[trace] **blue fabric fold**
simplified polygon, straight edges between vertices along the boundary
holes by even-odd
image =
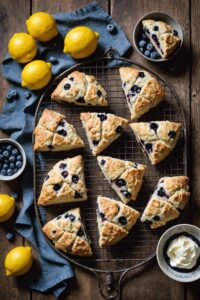
[[[40,258],[39,266],[35,263],[29,272],[19,279],[22,284],[31,289],[42,292],[51,292],[57,297],[64,293],[69,285],[70,280],[74,275],[72,268],[68,261],[54,250],[47,242],[42,233],[38,224],[33,205],[34,198],[33,189],[33,169],[32,134],[34,123],[34,117],[38,99],[43,91],[30,91],[20,86],[21,80],[21,73],[23,66],[15,61],[7,54],[2,64],[2,71],[4,76],[11,84],[10,90],[16,90],[18,94],[16,98],[8,99],[5,104],[0,119],[0,129],[9,133],[11,137],[19,142],[23,147],[26,153],[27,159],[27,165],[25,170],[20,179],[23,201],[23,206],[16,220],[15,225],[17,232],[30,241],[32,245],[38,249]],[[93,57],[104,54],[105,50],[110,47],[116,48],[122,57],[131,46],[122,29],[101,7],[98,3],[93,2],[85,7],[71,12],[55,14],[54,16],[58,26],[59,35],[49,42],[44,43],[38,42],[38,53],[36,59],[42,59],[48,62],[53,57],[58,61],[52,65],[53,77],[77,63],[72,57],[63,53],[63,39],[67,31],[76,26],[81,25],[88,26],[100,33],[99,45]],[[107,28],[107,24],[113,24],[115,28],[114,32],[109,32]],[[29,97],[25,97],[29,91]]]

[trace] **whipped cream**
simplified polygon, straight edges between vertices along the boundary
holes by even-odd
[[[168,247],[167,252],[167,256],[169,257],[170,261],[170,265],[173,267],[184,269],[191,269],[195,266],[200,255],[200,248],[196,242],[191,238],[187,236],[183,235],[180,235],[180,236],[171,241]]]

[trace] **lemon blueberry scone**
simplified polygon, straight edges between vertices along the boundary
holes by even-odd
[[[154,121],[150,122],[146,122],[132,123],[130,125],[133,131],[138,142],[151,161],[152,165],[158,164],[161,161],[173,150],[179,138],[182,126],[180,123],[178,123],[167,121]]]
[[[85,129],[90,148],[91,149],[94,156],[98,155],[101,152],[106,148],[115,140],[120,136],[126,126],[128,126],[128,120],[125,119],[109,113],[93,113],[87,112],[85,113],[81,113],[81,118],[84,129]]]
[[[164,225],[169,221],[178,218],[181,212],[187,204],[189,197],[190,193],[187,191],[189,190],[188,183],[188,177],[184,176],[175,176],[171,177],[164,177],[159,180],[157,185],[145,209],[141,218],[141,222],[149,222],[151,225],[151,229],[160,227]]]
[[[65,120],[65,116],[61,114],[48,109],[45,109],[42,114],[36,127],[34,131],[35,142],[34,143],[34,151],[61,151],[74,149],[83,147],[85,145],[81,139],[77,134],[75,128]]]
[[[55,248],[74,255],[83,256],[88,256],[92,255],[92,253],[90,245],[90,241],[86,234],[84,226],[82,222],[79,208],[75,208],[68,211],[63,214],[58,216],[44,225],[43,231],[50,240],[55,244]]]
[[[106,98],[107,94],[103,87],[98,83],[95,77],[78,71],[75,71],[71,73],[59,83],[57,87],[52,94],[51,98],[56,101],[62,101],[79,105],[107,106],[108,104]]]
[[[151,74],[146,71],[133,68],[129,67],[121,67],[119,70],[122,83],[122,87],[124,91],[129,109],[131,113],[131,119],[137,119],[152,108],[159,104],[163,100],[165,95],[164,90],[156,78],[154,78]]]
[[[147,166],[140,164],[131,162],[131,161],[122,160],[106,156],[98,156],[97,159],[100,167],[105,177],[111,185],[111,186],[116,192],[120,198],[124,203],[128,203],[131,200],[136,200],[139,191],[143,181],[143,177]]]
[[[136,222],[139,217],[140,213],[136,210],[126,205],[119,201],[114,200],[107,197],[98,196],[97,201],[97,221],[100,238],[99,236],[99,247],[107,247],[113,245],[117,243],[126,236],[127,236],[130,230]]]
[[[142,22],[143,28],[147,36],[161,56],[162,58],[166,58],[175,51],[175,50],[180,43],[181,41],[176,30],[173,30],[172,26],[162,21],[157,21],[149,19],[150,20],[143,20]]]
[[[68,202],[75,202],[87,200],[87,191],[85,183],[84,172],[84,165],[82,156],[79,155],[74,157],[65,159],[56,163],[45,178],[41,191],[38,201],[38,205],[43,205],[41,206],[57,204]]]

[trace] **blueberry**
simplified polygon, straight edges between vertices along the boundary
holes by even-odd
[[[60,190],[62,185],[60,184],[56,184],[53,186],[53,190],[57,192],[58,191]]]
[[[0,155],[0,161],[3,162],[4,161],[4,157],[1,153]]]
[[[4,161],[4,163],[9,164],[9,162],[10,164],[9,159],[6,158]]]
[[[8,169],[7,171],[7,175],[10,176],[14,175],[13,174],[13,170],[12,169]]]
[[[32,94],[28,91],[24,93],[24,95],[26,99],[30,99],[32,95],[30,95]]]
[[[79,103],[85,103],[85,99],[83,97],[79,97],[79,98],[75,100]]]
[[[92,142],[94,146],[97,146],[99,143],[100,142],[96,140],[92,140],[94,141]]]
[[[16,201],[19,197],[19,193],[15,192],[14,191],[11,195],[11,197],[13,197]]]
[[[108,24],[107,26],[107,30],[111,33],[115,32],[115,28],[116,29],[114,25],[112,24]]]
[[[146,47],[146,43],[147,44],[145,40],[141,40],[139,43],[139,47],[143,47],[142,48]]]
[[[6,236],[7,240],[11,241],[11,243],[14,239],[14,234],[12,233],[7,233]]]
[[[144,72],[139,72],[138,77],[142,78],[146,77],[145,76]]]
[[[65,125],[65,121],[63,120],[61,120],[58,125],[61,127],[64,127]]]
[[[152,144],[150,143],[146,143],[148,144],[145,144],[146,151],[150,153],[151,151],[152,153]]]
[[[75,219],[75,216],[73,214],[69,214],[68,216],[72,223]]]
[[[18,161],[22,161],[22,155],[18,155],[17,158]]]
[[[15,147],[12,151],[12,155],[16,155],[15,156],[19,154],[19,150],[16,148]]]
[[[80,178],[76,175],[73,175],[72,178],[72,182],[76,184],[77,182],[78,184],[79,179]]]
[[[14,163],[10,163],[9,167],[12,169],[15,169],[15,164]]]
[[[82,228],[79,228],[78,233],[77,231],[77,236],[81,236],[80,237],[84,236],[84,232]]]
[[[139,49],[141,53],[144,53],[144,49],[145,48],[141,47]]]
[[[63,129],[61,129],[57,131],[58,134],[64,137],[68,136],[67,135],[67,132]]]
[[[123,127],[122,126],[118,126],[116,129],[116,133],[120,134],[121,133],[123,132]]]
[[[18,168],[16,168],[12,171],[15,173],[19,172],[18,171]]]
[[[57,216],[56,219],[57,220],[61,219],[61,216]]]
[[[152,29],[155,31],[158,31],[159,29],[159,27],[158,26],[154,26]]]
[[[153,46],[151,43],[148,43],[146,48],[148,49],[146,50],[152,51],[154,47]]]
[[[65,169],[67,166],[67,164],[63,163],[62,162],[59,166],[60,169]]]
[[[75,78],[71,77],[68,79],[73,82],[75,80],[73,79]]]
[[[102,96],[102,93],[99,89],[97,92],[97,96],[100,97]]]
[[[158,128],[158,125],[156,123],[152,122],[150,124],[150,128],[156,132]]]
[[[160,217],[158,216],[154,216],[153,219],[155,221],[160,221]]]
[[[176,132],[174,131],[170,131],[168,135],[170,138],[170,139],[174,139],[176,135]]]
[[[175,30],[173,30],[173,34],[174,36],[178,36],[178,32]]]
[[[163,197],[167,197],[166,193],[163,187],[161,187],[157,192],[158,196]]]
[[[160,47],[160,43],[156,35],[154,34],[153,33],[152,38],[155,42],[158,47]]]
[[[117,179],[115,182],[116,185],[120,187],[126,185],[126,183],[124,179]]]
[[[107,120],[107,115],[103,113],[99,114],[97,114],[97,118],[98,116],[102,122],[105,120]]]
[[[3,165],[3,169],[7,170],[9,167],[9,165],[5,163]]]
[[[50,56],[49,61],[49,62],[53,64],[57,64],[58,62],[58,61],[54,56]]]
[[[66,171],[64,171],[60,174],[65,178],[68,176],[68,172]]]
[[[158,52],[154,51],[150,54],[151,59],[157,59],[158,57],[157,53]]]
[[[106,161],[103,159],[102,159],[100,164],[103,166],[104,164],[105,166]]]
[[[144,54],[146,57],[150,57],[150,51],[148,50],[147,49],[144,53]]]
[[[98,212],[99,216],[101,217],[102,221],[106,220],[105,215],[104,213],[100,212]]]
[[[125,216],[121,216],[121,218],[120,216],[118,220],[121,225],[126,225],[127,223],[127,218]]]
[[[53,148],[54,150],[54,146],[52,145],[47,145],[48,149],[52,150]]]
[[[143,40],[147,39],[147,37],[145,33],[142,33],[142,39],[145,39]]]
[[[16,167],[19,168],[21,168],[23,164],[22,163],[21,161],[17,161],[16,163]]]
[[[2,175],[5,176],[7,175],[7,171],[4,169],[2,169],[1,172]]]
[[[81,194],[79,192],[75,191],[74,199],[75,198],[81,198]]]
[[[9,151],[11,151],[13,149],[13,145],[8,145],[7,147],[6,145],[6,150]]]
[[[72,86],[68,83],[64,85],[64,89],[67,90],[69,90],[71,87]]]
[[[9,158],[9,151],[5,150],[3,153],[3,156],[7,158],[8,156]]]
[[[12,163],[15,162],[16,158],[14,155],[12,155],[9,157],[9,161]]]
[[[131,193],[125,190],[121,190],[121,192],[126,198],[130,199],[131,197]]]

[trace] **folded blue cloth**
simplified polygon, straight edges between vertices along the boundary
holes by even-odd
[[[25,286],[31,289],[42,292],[52,292],[57,298],[65,291],[69,283],[69,279],[75,275],[68,261],[54,251],[47,243],[38,225],[34,210],[33,202],[34,196],[33,192],[32,169],[33,158],[32,145],[32,135],[34,120],[34,116],[38,98],[42,91],[30,91],[20,86],[21,78],[21,71],[23,67],[7,55],[3,62],[2,67],[4,77],[13,83],[8,93],[7,101],[4,106],[2,114],[0,116],[0,129],[6,131],[11,134],[11,138],[17,140],[23,147],[27,156],[27,166],[21,178],[21,188],[23,195],[23,206],[16,220],[15,226],[17,231],[24,237],[30,241],[32,245],[39,250],[40,258],[40,267],[35,272],[35,265],[27,274],[20,278],[20,282],[24,283]],[[116,48],[121,56],[126,52],[131,45],[120,27],[95,1],[85,7],[72,12],[56,14],[54,16],[58,26],[59,35],[49,42],[43,43],[38,43],[39,52],[38,50],[37,58],[47,61],[52,61],[52,72],[54,76],[78,62],[62,52],[63,48],[63,38],[68,30],[79,25],[85,25],[100,33],[99,45],[95,54],[102,56],[106,49],[110,47]],[[12,90],[16,90],[17,97],[10,96]],[[106,27],[110,24],[112,26]]]

